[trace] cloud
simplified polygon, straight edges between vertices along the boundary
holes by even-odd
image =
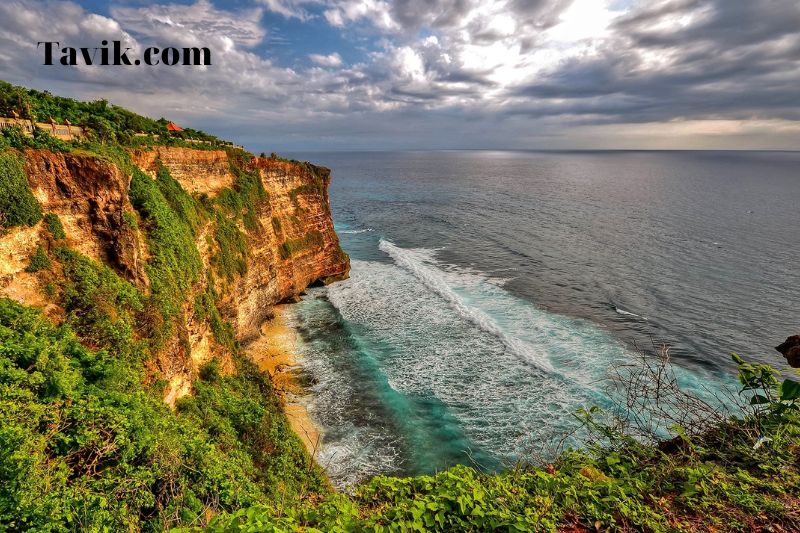
[[[793,0],[665,0],[625,4],[612,0],[258,0],[231,9],[207,0],[110,8],[109,16],[94,14],[74,2],[19,0],[0,4],[0,78],[84,98],[106,98],[148,114],[171,117],[252,143],[265,134],[272,146],[424,147],[565,147],[572,140],[582,146],[630,143],[638,133],[668,143],[670,134],[697,143],[700,135],[720,144],[752,142],[759,134],[777,146],[800,145],[797,134],[800,114],[796,96],[800,78],[800,6]],[[208,46],[212,51],[212,66],[183,68],[45,67],[36,40],[60,40],[62,45],[95,46],[101,39],[121,39],[139,51],[148,46]],[[300,24],[319,30],[321,24],[349,46],[346,63],[326,33],[326,51],[314,50],[313,38],[298,44],[298,61],[288,66],[270,57],[268,43]],[[281,14],[287,25],[263,22],[267,12]]]
[[[305,22],[313,17],[311,15],[307,10],[303,8],[303,4],[309,3],[302,0],[258,0],[270,11],[279,14],[287,18],[295,18]]]
[[[316,54],[310,54],[309,59],[315,64],[325,67],[336,67],[341,66],[343,62],[341,56],[337,53],[333,53],[328,55]]]
[[[791,0],[762,2],[731,0],[717,1],[681,0],[648,4],[617,19],[611,27],[612,33],[598,45],[594,54],[571,57],[537,79],[519,85],[514,91],[517,103],[511,108],[525,113],[584,114],[589,122],[644,122],[679,119],[783,119],[800,120],[795,94],[800,82],[800,5]],[[547,106],[531,105],[530,100],[551,103]]]
[[[210,38],[214,39],[224,36],[227,41],[245,48],[250,48],[257,45],[264,39],[266,32],[260,24],[262,10],[258,8],[238,11],[226,11],[215,8],[208,0],[199,0],[195,3],[188,5],[177,4],[167,5],[156,5],[144,7],[115,7],[111,9],[112,17],[130,31],[163,43],[173,43],[181,45],[194,45],[201,44]]]

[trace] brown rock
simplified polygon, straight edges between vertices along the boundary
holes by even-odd
[[[782,343],[774,348],[778,351],[786,358],[789,365],[795,368],[800,368],[800,335],[795,335],[789,337]]]
[[[238,157],[236,164],[259,174],[267,195],[255,207],[255,220],[246,227],[240,226],[247,239],[247,272],[230,279],[215,279],[219,311],[231,322],[238,340],[243,344],[259,337],[262,323],[274,315],[272,305],[296,300],[308,286],[347,278],[350,260],[340,247],[331,217],[328,192],[331,170],[306,163],[257,158],[246,160],[222,150],[201,150],[179,147],[159,147],[131,151],[132,161],[152,177],[162,163],[183,188],[195,196],[205,194],[212,197],[235,184],[230,157]],[[44,150],[25,150],[25,169],[31,189],[45,212],[57,213],[64,227],[69,245],[91,258],[106,263],[147,293],[148,282],[144,267],[147,260],[147,243],[137,226],[129,221],[136,215],[128,196],[131,178],[111,162],[87,153],[54,153]],[[224,373],[235,369],[227,349],[215,340],[208,317],[195,313],[195,297],[205,292],[207,276],[203,275],[190,291],[176,319],[175,334],[147,363],[149,376],[169,382],[164,393],[169,404],[189,392],[201,366],[216,356]],[[42,222],[32,228],[17,228],[0,238],[0,293],[45,308],[49,303],[33,275],[23,272],[33,250],[47,234]],[[206,269],[216,249],[213,240],[206,237],[214,231],[213,220],[198,230],[196,244]],[[140,320],[147,324],[160,318],[146,309]]]
[[[130,151],[131,159],[136,166],[155,178],[159,162],[168,168],[172,177],[179,182],[184,189],[191,194],[207,194],[213,198],[220,191],[233,185],[235,178],[230,167],[227,153],[223,150],[198,150],[189,148],[177,147],[158,146],[148,150],[140,149]]]
[[[290,162],[273,159],[255,158],[245,164],[249,170],[258,172],[268,197],[256,207],[257,228],[239,228],[246,233],[248,244],[248,268],[246,273],[217,287],[219,311],[233,324],[237,338],[244,346],[252,343],[261,336],[261,324],[274,316],[273,306],[279,303],[296,301],[309,285],[324,284],[347,278],[349,271],[349,258],[341,249],[332,222],[328,193],[331,170],[306,163]],[[216,196],[223,188],[233,186],[235,179],[230,170],[229,155],[224,151],[197,150],[177,147],[159,147],[150,152],[139,150],[132,153],[133,161],[153,176],[159,161],[184,188],[192,193]],[[205,324],[189,327],[191,351],[190,372],[196,371],[206,350],[195,340],[204,329]],[[212,251],[206,248],[204,238],[199,236],[197,243],[207,269]]]
[[[131,179],[111,163],[97,157],[72,153],[65,154],[31,149],[25,151],[25,170],[32,190],[44,212],[51,212],[58,215],[65,229],[70,245],[91,258],[105,262],[117,270],[125,277],[142,286],[146,285],[146,275],[144,269],[144,245],[138,231],[125,222],[123,214],[135,212],[127,196]]]

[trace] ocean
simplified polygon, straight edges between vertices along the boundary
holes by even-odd
[[[287,316],[300,335],[299,351],[309,389],[308,410],[325,434],[318,458],[337,485],[345,486],[378,474],[410,475],[431,473],[461,462],[494,471],[561,440],[578,425],[574,414],[580,407],[610,406],[609,381],[614,370],[667,343],[681,385],[700,395],[736,389],[732,352],[785,369],[783,358],[772,348],[789,335],[800,333],[800,277],[796,263],[800,244],[800,152],[563,152],[439,151],[429,152],[305,153],[291,156],[332,168],[331,199],[335,226],[353,265],[349,281],[308,290],[301,303],[291,307]]]

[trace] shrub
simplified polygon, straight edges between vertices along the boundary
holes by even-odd
[[[162,531],[176,525],[202,523],[207,515],[284,498],[287,503],[311,490],[324,490],[324,482],[318,468],[309,467],[308,459],[275,402],[267,379],[244,362],[239,375],[199,382],[198,396],[181,402],[181,408],[175,414],[141,385],[142,369],[114,352],[87,350],[68,325],[54,327],[36,311],[4,298],[0,300],[0,445],[0,529],[15,531]]]
[[[32,273],[51,268],[51,262],[44,250],[41,246],[38,246],[35,253],[30,258],[29,264],[26,268],[26,272]]]
[[[247,271],[247,265],[248,250],[246,238],[233,221],[220,214],[217,218],[214,239],[218,246],[218,252],[212,258],[212,264],[220,277],[230,280],[236,275],[244,275]]]
[[[137,315],[143,310],[143,296],[136,287],[121,278],[111,269],[84,256],[77,252],[65,247],[56,247],[54,254],[61,264],[65,279],[62,285],[61,303],[67,314],[67,321],[81,333],[82,338],[94,346],[113,350],[116,355],[134,363],[141,363],[145,358],[144,343],[135,339],[135,327]]]
[[[53,239],[57,240],[61,240],[66,238],[66,234],[63,226],[59,218],[56,214],[52,213],[47,213],[44,217],[45,223]]]
[[[456,466],[432,476],[402,478],[378,476],[351,491],[351,495],[328,495],[320,501],[306,501],[291,507],[261,505],[216,517],[208,529],[212,532],[259,531],[534,531],[578,530],[629,531],[751,531],[755,529],[798,530],[800,522],[796,507],[796,494],[800,487],[800,427],[794,381],[777,381],[771,368],[738,360],[743,393],[756,399],[760,394],[772,400],[756,413],[731,418],[695,436],[681,431],[672,441],[643,442],[599,420],[599,409],[585,410],[582,418],[592,431],[601,433],[603,443],[580,450],[566,450],[553,463],[541,466],[522,464],[500,474],[483,474],[467,466]],[[753,417],[767,417],[770,423],[756,422]]]
[[[22,225],[34,226],[42,217],[42,211],[31,191],[24,170],[21,156],[11,151],[0,152],[0,224],[6,227],[12,227]]]
[[[129,194],[131,202],[142,218],[145,228],[149,250],[152,256],[146,267],[150,281],[151,295],[147,302],[154,316],[148,334],[155,350],[160,350],[175,333],[175,321],[182,314],[181,305],[190,287],[199,280],[202,262],[194,241],[193,231],[188,218],[183,217],[172,205],[177,205],[179,210],[196,208],[193,200],[170,178],[164,174],[158,180],[154,181],[138,169],[134,169]],[[180,199],[173,198],[177,194],[186,195]],[[171,201],[164,196],[166,191]]]

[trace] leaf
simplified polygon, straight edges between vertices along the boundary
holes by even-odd
[[[785,379],[781,385],[780,390],[780,399],[783,401],[792,401],[800,399],[800,384],[796,381],[789,379]]]
[[[768,398],[763,395],[757,394],[750,399],[750,405],[759,405],[769,403],[769,402]]]

